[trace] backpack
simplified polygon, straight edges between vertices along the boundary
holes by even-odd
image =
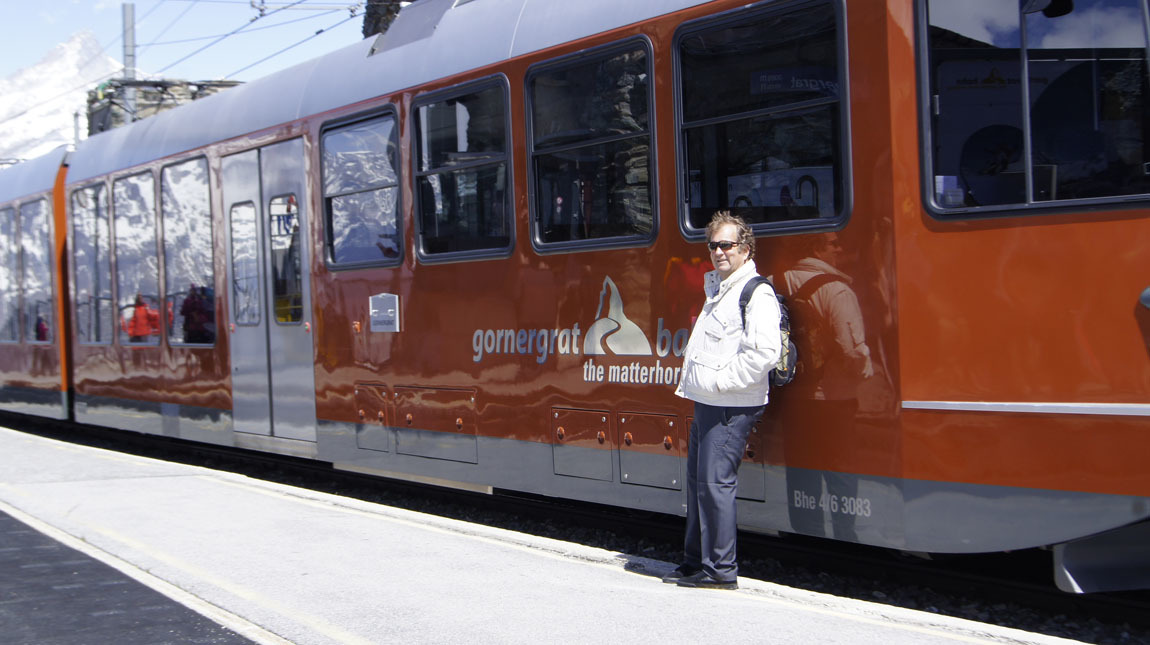
[[[811,277],[789,296],[791,307],[798,320],[803,326],[803,333],[799,343],[802,347],[803,363],[802,370],[806,378],[816,381],[820,378],[827,362],[837,355],[839,351],[827,318],[815,309],[812,300],[814,293],[823,286],[842,279],[832,274],[821,273]]]
[[[769,373],[770,385],[774,387],[780,387],[788,384],[794,380],[798,355],[797,349],[790,337],[790,315],[784,297],[778,293],[768,279],[760,275],[756,275],[746,282],[740,296],[739,304],[743,327],[746,327],[746,308],[754,292],[760,285],[765,284],[770,286],[778,302],[780,313],[779,325],[781,340],[781,352],[775,366]]]

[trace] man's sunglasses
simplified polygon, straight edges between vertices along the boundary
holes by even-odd
[[[730,250],[740,244],[739,242],[725,241],[721,241],[717,242],[708,242],[707,245],[709,250],[713,251],[717,249],[721,249],[725,252]]]

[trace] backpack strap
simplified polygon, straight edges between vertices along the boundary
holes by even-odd
[[[755,275],[746,282],[742,290],[739,301],[740,312],[742,321],[742,325],[745,329],[746,323],[746,309],[752,296],[754,291],[761,285],[765,284],[770,286],[773,292],[774,288],[770,280],[760,275]]]
[[[797,300],[809,300],[812,295],[821,287],[827,284],[838,281],[843,281],[841,277],[828,273],[819,273],[805,281],[800,288],[790,295],[790,298]]]

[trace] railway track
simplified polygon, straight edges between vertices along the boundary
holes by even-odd
[[[740,533],[740,575],[794,587],[1091,642],[1106,643],[1150,643],[1150,592],[1074,595],[1058,591],[1050,578],[1050,553],[1039,549],[1007,554],[966,555],[937,558],[916,557],[884,549],[794,535],[771,536]],[[17,415],[0,414],[0,422],[9,427],[55,439],[154,458],[182,462],[325,492],[671,562],[680,557],[682,518],[504,491],[488,495],[391,480],[335,470],[326,463]]]

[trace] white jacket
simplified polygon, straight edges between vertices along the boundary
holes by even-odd
[[[681,379],[675,394],[696,402],[723,407],[746,407],[762,405],[768,402],[769,373],[776,363],[781,351],[778,302],[768,288],[757,288],[747,306],[745,329],[739,310],[739,300],[744,284],[758,273],[754,262],[749,260],[726,280],[721,280],[717,271],[708,272],[704,278],[705,303],[690,335],[685,352]]]

